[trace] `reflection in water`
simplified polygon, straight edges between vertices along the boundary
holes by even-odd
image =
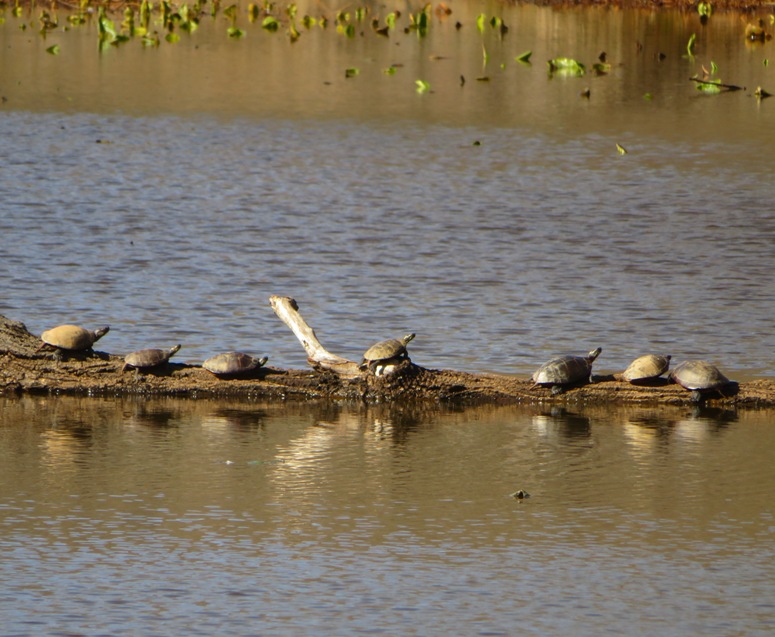
[[[579,414],[567,411],[565,407],[552,406],[549,412],[534,416],[532,419],[533,426],[535,430],[545,436],[556,436],[570,438],[587,438],[590,434],[590,422],[589,418]]]
[[[529,634],[650,634],[656,630],[677,635],[713,634],[732,623],[747,635],[771,632],[774,623],[761,601],[775,596],[771,535],[775,474],[770,451],[775,441],[773,412],[719,412],[681,408],[615,409],[577,406],[573,411],[513,406],[450,408],[440,405],[269,404],[240,401],[43,398],[0,398],[0,535],[4,541],[0,575],[14,584],[0,600],[5,632],[28,635],[29,617],[36,617],[35,634],[83,633],[88,626],[101,633],[284,634],[369,632],[376,624],[391,634],[472,633],[512,634],[515,622]],[[521,488],[532,496],[521,501],[510,496]]]

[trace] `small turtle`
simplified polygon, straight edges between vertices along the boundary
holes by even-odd
[[[125,363],[122,372],[134,367],[137,373],[141,369],[145,370],[159,366],[165,363],[182,347],[179,344],[169,349],[156,349],[152,348],[139,350],[131,353],[125,356]]]
[[[265,356],[259,359],[254,358],[244,353],[233,351],[213,356],[204,361],[202,366],[206,370],[219,377],[230,377],[243,375],[260,368],[266,364],[269,358]]]
[[[647,354],[636,358],[624,371],[620,376],[622,380],[624,380],[633,384],[646,383],[653,381],[658,378],[668,370],[671,359],[670,355]]]
[[[407,359],[409,358],[406,347],[409,342],[415,338],[415,333],[410,333],[399,339],[390,339],[379,342],[370,347],[364,354],[360,369],[364,371],[368,368],[378,376],[384,374],[386,368],[388,364]]]
[[[592,364],[603,350],[598,347],[585,357],[577,356],[563,356],[555,358],[542,365],[532,376],[532,380],[535,386],[541,385],[551,387],[552,394],[559,394],[568,386],[587,380],[591,381]]]
[[[95,342],[105,335],[109,330],[109,326],[105,326],[92,331],[79,326],[67,324],[55,327],[42,333],[41,338],[42,342],[37,351],[47,347],[55,349],[55,358],[61,359],[64,351],[77,351],[90,350]]]
[[[700,360],[682,362],[669,375],[669,379],[692,392],[691,397],[693,402],[699,402],[702,398],[703,393],[717,390],[732,383],[719,370],[716,366],[706,361]]]

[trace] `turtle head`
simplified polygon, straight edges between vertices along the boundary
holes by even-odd
[[[590,364],[595,361],[597,357],[601,354],[602,350],[603,349],[599,347],[589,352],[588,357],[587,357]]]
[[[404,336],[402,340],[404,344],[405,345],[406,345],[415,338],[416,334],[414,333],[409,333]]]
[[[171,357],[181,349],[181,344],[177,344],[169,349],[169,356]]]
[[[264,356],[259,359],[257,359],[258,361],[258,365],[259,367],[263,367],[268,361],[269,360],[267,356]]]
[[[95,342],[101,338],[103,336],[109,332],[109,326],[105,326],[94,330],[94,340]]]

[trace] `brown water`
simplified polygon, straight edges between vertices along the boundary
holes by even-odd
[[[30,398],[0,400],[0,524],[3,633],[9,635],[114,634],[440,634],[562,634],[768,635],[775,629],[775,554],[773,550],[775,467],[771,459],[775,436],[772,412],[694,412],[682,409],[561,411],[508,407],[455,410],[406,406],[369,408],[166,400]],[[521,488],[532,496],[521,501],[510,496]]]
[[[775,101],[754,99],[756,85],[775,93],[772,46],[746,44],[739,16],[714,15],[704,28],[694,14],[610,10],[564,11],[483,3],[458,6],[446,21],[434,20],[427,37],[398,33],[347,38],[330,29],[305,31],[295,45],[239,18],[245,39],[226,38],[227,19],[208,20],[177,44],[144,50],[137,40],[99,54],[95,24],[41,36],[28,15],[0,23],[0,235],[1,313],[24,322],[35,334],[63,321],[112,326],[101,346],[114,353],[182,342],[181,359],[194,362],[226,349],[243,349],[286,367],[305,367],[303,349],[267,307],[269,294],[291,294],[330,350],[356,359],[375,340],[414,331],[411,355],[420,365],[526,374],[556,353],[603,347],[599,370],[618,370],[645,350],[713,359],[733,378],[775,374],[771,140],[775,132]],[[186,401],[0,399],[0,620],[7,635],[189,634],[286,635],[308,634],[771,635],[775,629],[773,413],[601,410],[572,413],[510,407],[457,410],[399,405],[379,409]],[[573,56],[590,66],[604,49],[613,67],[608,76],[548,77],[547,58]],[[701,95],[687,78],[714,62],[722,79],[748,89],[716,96]],[[479,12],[504,17],[509,33],[475,29]],[[698,34],[694,59],[685,55],[690,34]],[[513,58],[533,49],[531,67]],[[509,495],[521,488],[533,496],[520,502]],[[431,92],[416,92],[418,78],[430,82]]]
[[[39,36],[30,19],[7,16],[0,28],[0,93],[6,98],[0,119],[0,261],[5,279],[0,312],[25,322],[35,334],[63,321],[113,326],[102,347],[116,353],[182,342],[179,358],[193,363],[227,349],[243,349],[286,367],[305,367],[304,351],[267,306],[270,293],[292,295],[329,349],[355,359],[374,341],[413,330],[412,357],[421,365],[526,374],[558,352],[586,352],[601,345],[600,370],[618,370],[644,351],[665,351],[675,358],[709,358],[736,378],[775,374],[772,271],[775,254],[775,218],[769,147],[775,133],[775,101],[757,101],[751,90],[760,85],[775,93],[774,67],[766,63],[774,45],[745,43],[740,16],[715,15],[704,28],[694,14],[609,10],[561,11],[487,4],[458,6],[447,21],[434,20],[426,39],[399,31],[384,39],[366,28],[351,40],[329,28],[306,30],[295,44],[239,18],[247,37],[236,41],[224,35],[229,20],[205,18],[199,29],[176,44],[144,49],[137,40],[98,53],[96,24]],[[548,77],[545,59],[574,56],[590,68],[604,50],[613,69],[606,76]],[[723,80],[749,89],[713,97],[699,93],[688,78],[714,62]],[[503,38],[489,26],[481,36],[474,25],[478,12],[501,16],[510,29]],[[696,58],[686,57],[686,42],[696,33]],[[519,64],[514,57],[533,49],[532,66]],[[417,94],[416,79],[429,81],[432,92]],[[355,66],[361,74],[346,80],[344,70]],[[55,42],[61,54],[44,53]],[[399,63],[395,76],[382,71]],[[630,152],[620,157],[617,142]]]

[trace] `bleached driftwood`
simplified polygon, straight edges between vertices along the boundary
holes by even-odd
[[[291,330],[300,342],[307,354],[308,363],[317,370],[329,370],[344,378],[354,378],[362,374],[358,363],[328,352],[319,341],[314,331],[300,315],[298,305],[293,298],[274,295],[270,297],[270,303],[275,313]]]

